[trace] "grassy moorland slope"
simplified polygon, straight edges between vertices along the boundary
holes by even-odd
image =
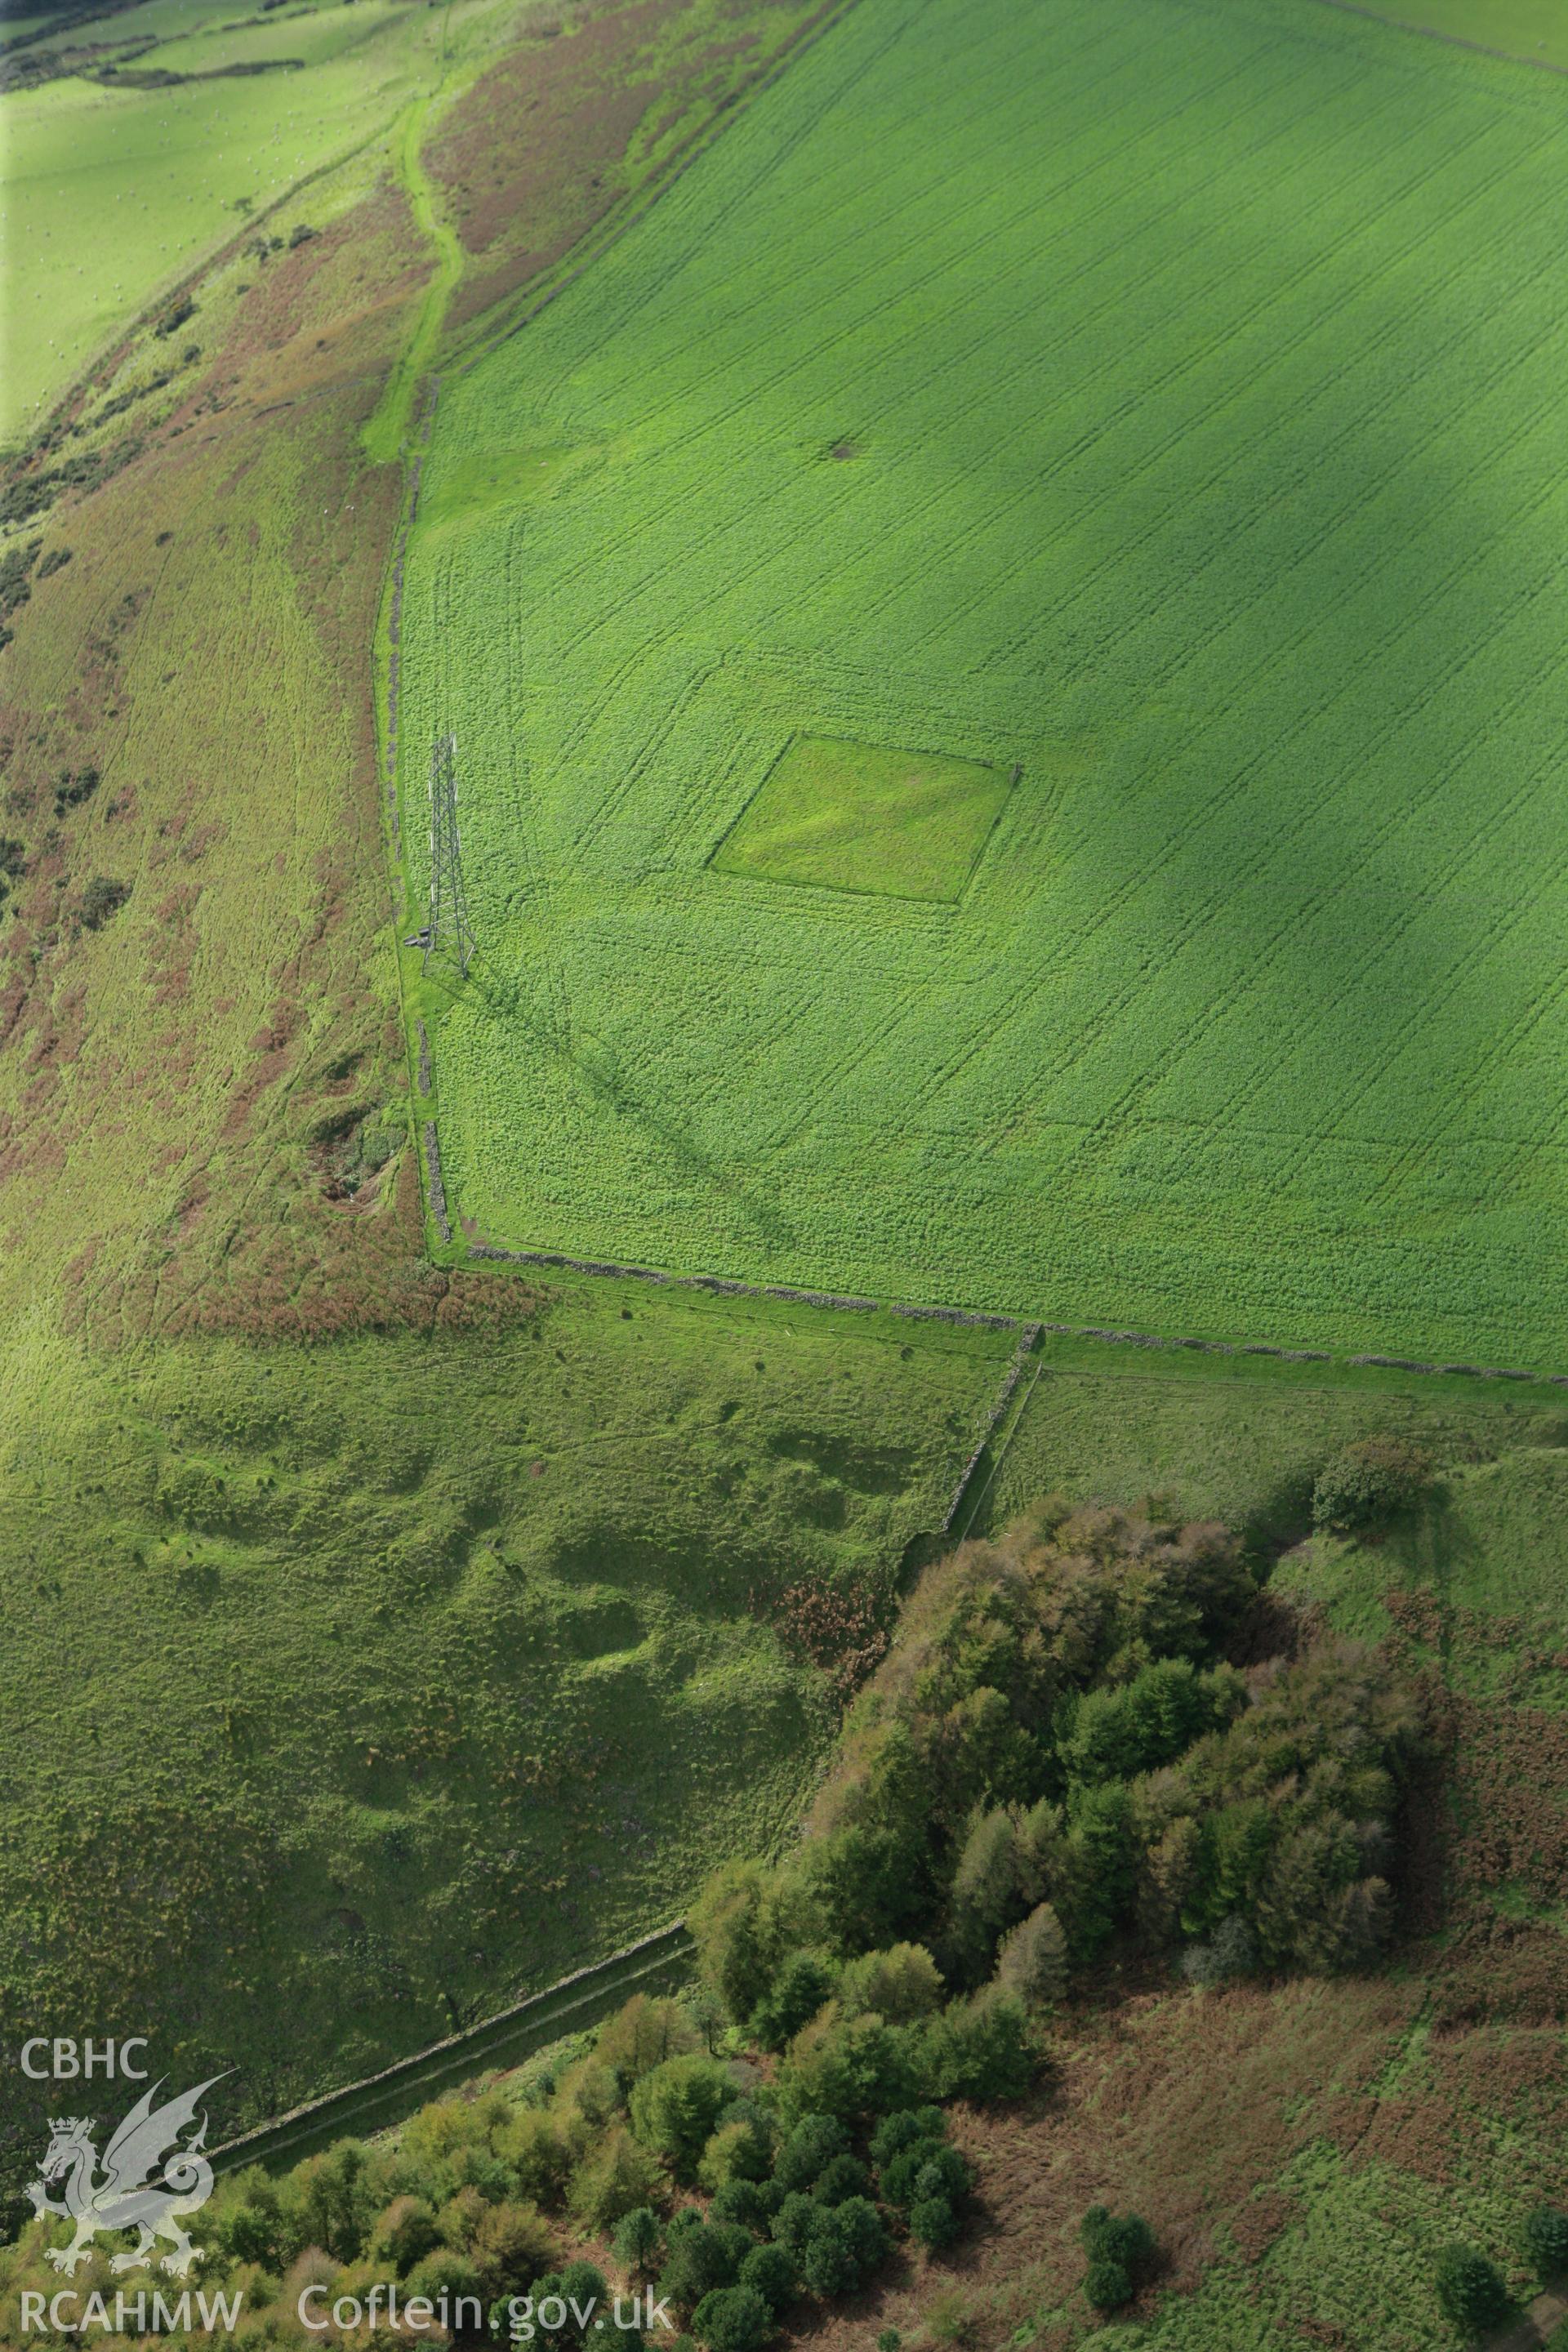
[[[7,1697],[1,1893],[10,1927],[0,2031],[153,2032],[162,2066],[243,2069],[226,2132],[418,2046],[678,1913],[717,1850],[767,1848],[797,1811],[834,1720],[827,1668],[885,1620],[905,1545],[933,1524],[994,1363],[962,1339],[901,1361],[900,1335],[852,1337],[700,1299],[679,1307],[616,1293],[549,1301],[508,1333],[441,1330],[417,1344],[363,1336],[303,1354],[210,1338],[94,1362],[79,1343],[33,1348],[28,1376],[9,1378],[0,1524]]]
[[[636,229],[534,323],[442,388],[405,602],[403,791],[416,907],[430,736],[457,730],[482,981],[444,1015],[436,1048],[444,1152],[462,1208],[491,1239],[758,1277],[1182,1329],[1554,1365],[1568,1290],[1553,1216],[1567,1068],[1561,966],[1561,442],[1567,317],[1550,226],[1563,184],[1563,85],[1335,10],[1269,0],[1126,0],[1037,9],[863,0]],[[1017,782],[952,905],[726,870],[719,851],[798,737],[986,762]]]

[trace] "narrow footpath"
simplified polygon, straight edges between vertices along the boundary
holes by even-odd
[[[464,254],[458,234],[440,215],[434,188],[423,164],[421,149],[426,120],[445,81],[445,43],[435,89],[405,109],[393,140],[394,174],[406,194],[417,226],[435,255],[436,267],[424,292],[413,331],[389,378],[380,402],[363,431],[362,445],[374,464],[391,463],[398,457],[406,440],[420,385],[438,346],[449,301],[464,268]]]

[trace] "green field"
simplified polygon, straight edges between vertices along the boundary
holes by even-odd
[[[0,312],[8,349],[0,408],[0,446],[32,430],[82,368],[149,303],[298,185],[388,131],[399,110],[436,84],[446,38],[456,52],[497,37],[496,11],[488,0],[460,0],[443,13],[388,0],[292,8],[269,20],[201,0],[152,0],[132,13],[72,33],[73,41],[155,40],[127,59],[130,69],[187,76],[174,87],[110,87],[81,78],[65,78],[0,98],[5,152]],[[321,221],[306,195],[268,231]]]
[[[435,1027],[442,1150],[462,1210],[489,1239],[763,1278],[1173,1329],[1408,1349],[1499,1363],[1563,1363],[1568,1258],[1555,1240],[1568,1068],[1564,976],[1563,438],[1568,313],[1551,223],[1568,174],[1561,83],[1329,8],[1268,0],[1057,0],[1038,9],[862,0],[615,249],[536,320],[443,387],[408,566],[401,741],[411,909],[420,908],[429,740],[455,728],[479,971]],[[958,899],[768,866],[758,811],[798,738],[1020,772]]]

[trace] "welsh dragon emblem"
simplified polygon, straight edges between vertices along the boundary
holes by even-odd
[[[154,2108],[161,2080],[141,2097],[112,2135],[100,2165],[90,2116],[50,2119],[51,2137],[37,2178],[26,2189],[37,2214],[54,2213],[75,2221],[75,2239],[67,2247],[47,2250],[47,2260],[58,2270],[72,2276],[100,2231],[139,2232],[136,2247],[113,2256],[109,2266],[116,2273],[151,2263],[158,2237],[169,2240],[172,2249],[159,2263],[163,2272],[182,2278],[201,2255],[180,2221],[204,2205],[214,2185],[211,2167],[203,2152],[207,2127],[205,2113],[194,2137],[182,2147],[178,2143],[205,2094],[220,2075]],[[47,2192],[57,2182],[63,2185],[58,2199]]]

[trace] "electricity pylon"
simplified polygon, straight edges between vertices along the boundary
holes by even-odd
[[[437,739],[432,750],[430,775],[431,827],[429,919],[425,929],[405,942],[423,948],[422,969],[428,971],[433,960],[456,965],[459,978],[466,978],[476,943],[467,910],[457,812],[456,735],[449,733]]]

